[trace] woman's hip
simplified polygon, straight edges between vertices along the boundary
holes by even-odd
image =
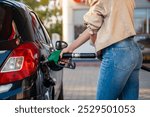
[[[132,38],[128,38],[119,42],[116,43],[108,47],[107,48],[102,50],[102,63],[105,64],[107,63],[108,67],[111,64],[112,67],[112,63],[115,68],[123,70],[129,70],[133,68],[139,63],[141,63],[142,59],[141,61],[142,57],[140,56],[142,56],[141,52],[138,46],[134,40],[133,41],[133,36]]]

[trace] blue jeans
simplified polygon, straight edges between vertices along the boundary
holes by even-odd
[[[102,50],[102,61],[100,66],[99,77],[97,85],[97,90],[96,99],[99,100],[113,100],[117,99],[124,100],[134,100],[138,99],[139,93],[139,73],[142,63],[142,55],[140,50],[136,42],[134,42],[133,37],[131,37],[124,40],[110,46],[105,49]]]

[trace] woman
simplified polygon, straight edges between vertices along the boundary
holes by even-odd
[[[60,57],[64,53],[72,52],[84,43],[91,38],[92,41],[95,46],[97,53],[102,53],[97,55],[103,59],[100,66],[98,82],[97,87],[96,99],[101,100],[107,100],[120,99],[125,100],[138,99],[139,91],[139,72],[141,67],[142,61],[142,55],[140,50],[138,46],[133,39],[136,34],[135,32],[133,19],[134,17],[134,8],[135,4],[134,0],[87,0],[90,6],[89,10],[84,16],[84,20],[87,28],[71,45],[62,50]]]

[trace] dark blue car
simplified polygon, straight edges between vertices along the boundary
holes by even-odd
[[[63,70],[54,71],[46,64],[41,64],[50,54],[54,49],[52,42],[45,28],[40,20],[36,14],[27,6],[22,3],[14,1],[5,0],[1,0],[0,3],[0,60],[0,99],[63,99]]]

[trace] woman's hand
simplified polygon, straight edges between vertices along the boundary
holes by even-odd
[[[65,48],[61,51],[60,56],[61,60],[63,55],[65,53],[72,53],[73,51],[70,47],[66,47],[68,48]]]

